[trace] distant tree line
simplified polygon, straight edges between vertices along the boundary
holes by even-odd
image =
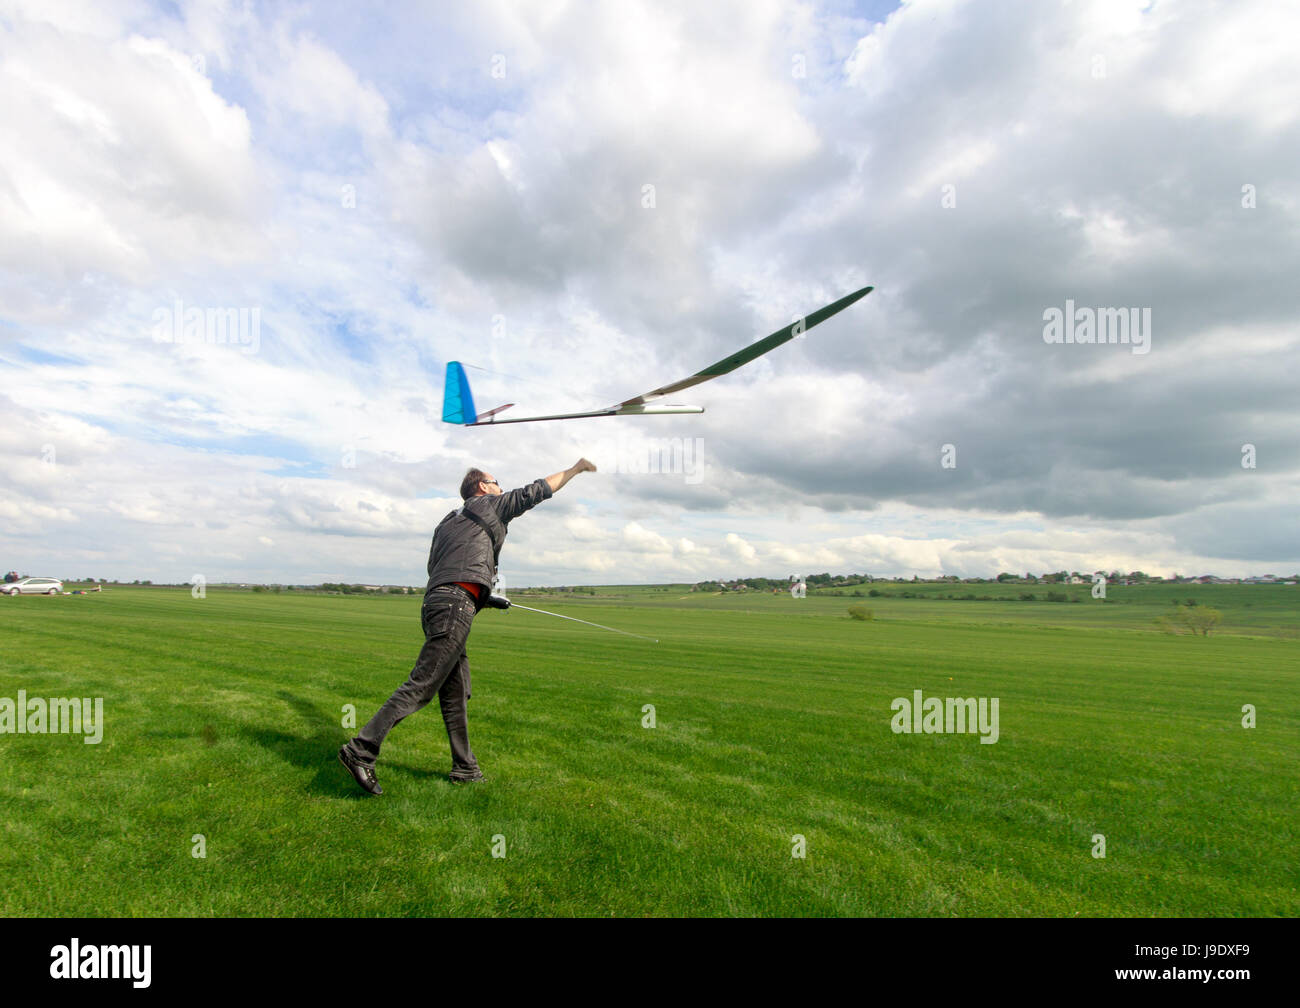
[[[703,592],[736,591],[788,591],[791,583],[790,578],[750,577],[719,581],[713,580],[696,583],[691,590]],[[871,575],[834,575],[824,572],[802,578],[810,590],[835,586],[842,587],[872,583]]]
[[[368,587],[361,584],[322,583],[317,590],[329,592],[338,592],[344,594],[382,594],[382,593],[403,595],[417,592],[420,590],[401,586],[389,586],[385,588]]]

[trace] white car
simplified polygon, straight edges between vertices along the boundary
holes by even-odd
[[[0,585],[0,592],[10,595],[25,594],[43,594],[56,595],[61,594],[63,587],[62,582],[56,579],[35,577],[29,577],[18,581]]]

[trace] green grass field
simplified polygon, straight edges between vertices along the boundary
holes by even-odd
[[[105,733],[98,746],[71,735],[3,734],[0,914],[13,915],[865,915],[1244,916],[1300,914],[1296,810],[1300,804],[1300,594],[1282,586],[1112,588],[1104,604],[771,595],[707,596],[672,587],[602,589],[592,598],[540,593],[517,600],[659,638],[657,645],[518,610],[480,614],[471,637],[470,738],[489,781],[457,788],[446,781],[450,754],[436,702],[393,731],[378,768],[385,796],[365,797],[335,760],[349,703],[362,724],[404,679],[421,644],[418,598],[265,593],[116,588],[96,596],[0,599],[0,697],[104,697]],[[1000,698],[1000,740],[983,745],[976,734],[894,734],[890,701],[919,689],[927,696]],[[1192,594],[1223,611],[1221,630],[1206,638],[1159,633],[1155,618]],[[849,620],[850,604],[869,605],[874,621]],[[1255,705],[1257,727],[1242,727],[1244,704]],[[657,726],[643,728],[644,705],[654,705]],[[1105,835],[1106,857],[1094,858],[1094,834]],[[968,586],[932,586],[936,596]],[[791,857],[799,835],[807,856]]]

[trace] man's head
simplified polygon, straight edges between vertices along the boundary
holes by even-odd
[[[478,468],[471,468],[467,472],[461,483],[461,494],[463,501],[475,496],[484,495],[497,495],[503,492],[494,477]]]

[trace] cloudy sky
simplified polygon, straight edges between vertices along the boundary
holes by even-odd
[[[1294,67],[1300,8],[1288,2],[792,2],[481,2],[462,4],[115,3],[2,0],[0,33],[0,568],[60,577],[422,583],[429,537],[472,463],[517,486],[587,456],[600,467],[515,524],[501,565],[509,583],[625,583],[822,572],[967,576],[1098,568],[1191,574],[1293,573],[1300,568],[1300,279],[1300,76]],[[600,407],[686,375],[866,283],[871,296],[745,369],[677,396],[705,414],[466,428],[440,422],[446,361],[466,361],[480,409],[515,400],[517,412]],[[1117,322],[1133,321],[1128,343],[1055,341]]]

